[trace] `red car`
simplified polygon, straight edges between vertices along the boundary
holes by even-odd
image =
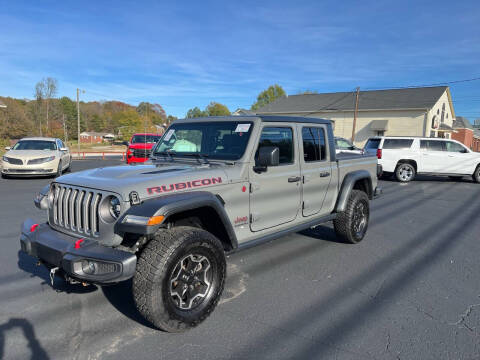
[[[128,148],[126,154],[126,158],[127,164],[144,162],[147,160],[150,153],[153,147],[161,137],[162,135],[158,134],[144,133],[140,133],[138,134],[134,134],[128,144]]]

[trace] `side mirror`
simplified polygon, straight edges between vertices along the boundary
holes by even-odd
[[[59,151],[66,152],[68,151],[68,148],[64,147],[59,149],[61,150]]]
[[[462,153],[468,153],[468,150],[467,149],[463,149],[459,152]]]
[[[258,158],[254,167],[253,170],[258,173],[265,172],[269,166],[279,166],[279,147],[273,147],[269,146],[267,147],[263,147],[259,148]]]
[[[4,149],[8,151],[12,149],[11,148],[10,146],[6,146],[8,147],[4,147],[6,148]]]
[[[123,141],[122,143],[123,145],[128,147],[129,146],[129,142],[127,141]]]

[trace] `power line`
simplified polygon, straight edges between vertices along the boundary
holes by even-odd
[[[405,89],[412,88],[431,87],[444,85],[448,85],[467,82],[477,81],[480,80],[480,77],[476,77],[474,78],[464,79],[458,80],[448,81],[437,83],[428,84],[414,85],[407,86],[391,87],[371,88],[366,88],[364,89],[371,90],[375,90],[396,89]]]

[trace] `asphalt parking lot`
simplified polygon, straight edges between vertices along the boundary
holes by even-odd
[[[0,358],[11,359],[145,359],[264,359],[480,359],[480,186],[469,179],[455,182],[445,178],[424,177],[405,185],[390,180],[382,181],[384,195],[372,203],[370,227],[366,238],[358,245],[338,244],[330,225],[287,237],[228,256],[228,283],[220,304],[208,320],[192,331],[182,334],[168,334],[150,328],[137,314],[129,293],[129,282],[103,288],[66,285],[57,280],[56,289],[51,289],[47,269],[35,266],[35,260],[19,252],[20,223],[28,216],[45,221],[46,215],[33,206],[33,194],[52,179],[1,179],[0,254]],[[120,164],[115,161],[86,160],[73,162],[72,170],[76,171],[91,167]]]

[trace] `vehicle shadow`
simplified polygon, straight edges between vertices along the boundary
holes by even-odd
[[[453,183],[457,182],[462,183],[475,183],[472,178],[472,177],[467,175],[465,176],[454,179],[452,179],[447,176],[422,175],[416,175],[413,181],[411,182],[448,182]],[[381,176],[380,180],[391,183],[401,183],[395,178],[394,174],[390,176]]]
[[[48,269],[43,265],[37,265],[37,260],[31,256],[20,250],[18,253],[18,267],[22,270],[31,274],[31,277],[37,277],[44,281],[40,285],[46,285],[50,286],[54,289],[59,292],[72,293],[88,293],[96,291],[97,287],[93,285],[84,286],[80,284],[70,284],[63,279],[58,276],[55,277],[54,286],[51,285],[50,278],[50,273]]]
[[[22,330],[23,334],[26,339],[28,343],[28,348],[30,349],[31,355],[30,359],[45,360],[51,359],[50,358],[47,353],[42,347],[35,334],[35,331],[31,323],[27,320],[23,318],[10,318],[9,321],[3,324],[0,324],[0,359],[6,359],[5,354],[6,332],[18,328]]]
[[[103,293],[105,297],[115,308],[119,312],[138,323],[151,329],[155,329],[150,323],[143,318],[136,308],[133,298],[132,285],[132,280],[128,280],[114,285],[106,286],[101,287]]]

